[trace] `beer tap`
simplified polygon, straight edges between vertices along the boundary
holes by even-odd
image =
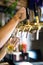
[[[19,25],[21,26],[18,26],[20,32],[21,31],[26,31],[27,32],[26,37],[27,39],[28,33],[28,32],[32,33],[36,33],[36,40],[40,39],[39,38],[39,33],[41,29],[42,27],[43,29],[43,23],[42,23],[39,21],[38,10],[36,7],[35,16],[35,21],[33,22],[34,21],[30,22],[30,20],[28,19],[29,17],[28,18],[29,14],[30,13],[26,13],[28,14],[27,19],[25,25],[22,21]],[[26,10],[27,12],[27,9]],[[23,24],[24,24],[24,25],[23,26]]]

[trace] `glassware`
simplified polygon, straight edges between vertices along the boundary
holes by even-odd
[[[9,38],[11,39],[7,42],[8,44],[8,45],[6,49],[7,49],[7,53],[10,54],[12,54],[13,50],[15,52],[19,51],[19,48],[18,47],[20,43],[19,41],[20,41],[18,37],[12,37],[14,38]]]

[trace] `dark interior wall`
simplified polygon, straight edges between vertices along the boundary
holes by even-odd
[[[31,49],[35,49],[38,50],[39,49],[40,50],[42,55],[42,60],[43,58],[43,32],[41,31],[39,36],[39,40],[33,40],[31,44]]]

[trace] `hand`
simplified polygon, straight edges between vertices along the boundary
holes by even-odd
[[[24,20],[25,18],[26,20],[26,9],[23,7],[16,13],[15,18],[16,16],[19,20],[20,21]]]

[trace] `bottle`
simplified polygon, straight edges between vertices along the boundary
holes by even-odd
[[[29,8],[26,8],[26,18],[29,19]]]
[[[0,13],[1,17],[0,15],[0,27],[4,26],[5,24],[5,14],[4,13]]]
[[[34,5],[34,9],[35,17],[36,23],[39,23],[38,11],[38,7],[36,1]]]
[[[2,26],[6,25],[5,24],[5,15],[6,14],[2,13]]]
[[[39,23],[38,11],[36,9],[36,14],[35,19],[36,17],[36,23]]]
[[[38,11],[36,9],[36,16],[35,14],[36,23],[35,24],[37,29],[36,34],[36,40],[39,40],[39,30],[40,32],[39,26],[39,22]]]
[[[39,20],[38,15],[38,7],[36,1],[34,4],[34,13],[36,22],[38,22],[38,18]]]
[[[40,6],[41,12],[40,22],[43,22],[43,5],[41,8]]]

